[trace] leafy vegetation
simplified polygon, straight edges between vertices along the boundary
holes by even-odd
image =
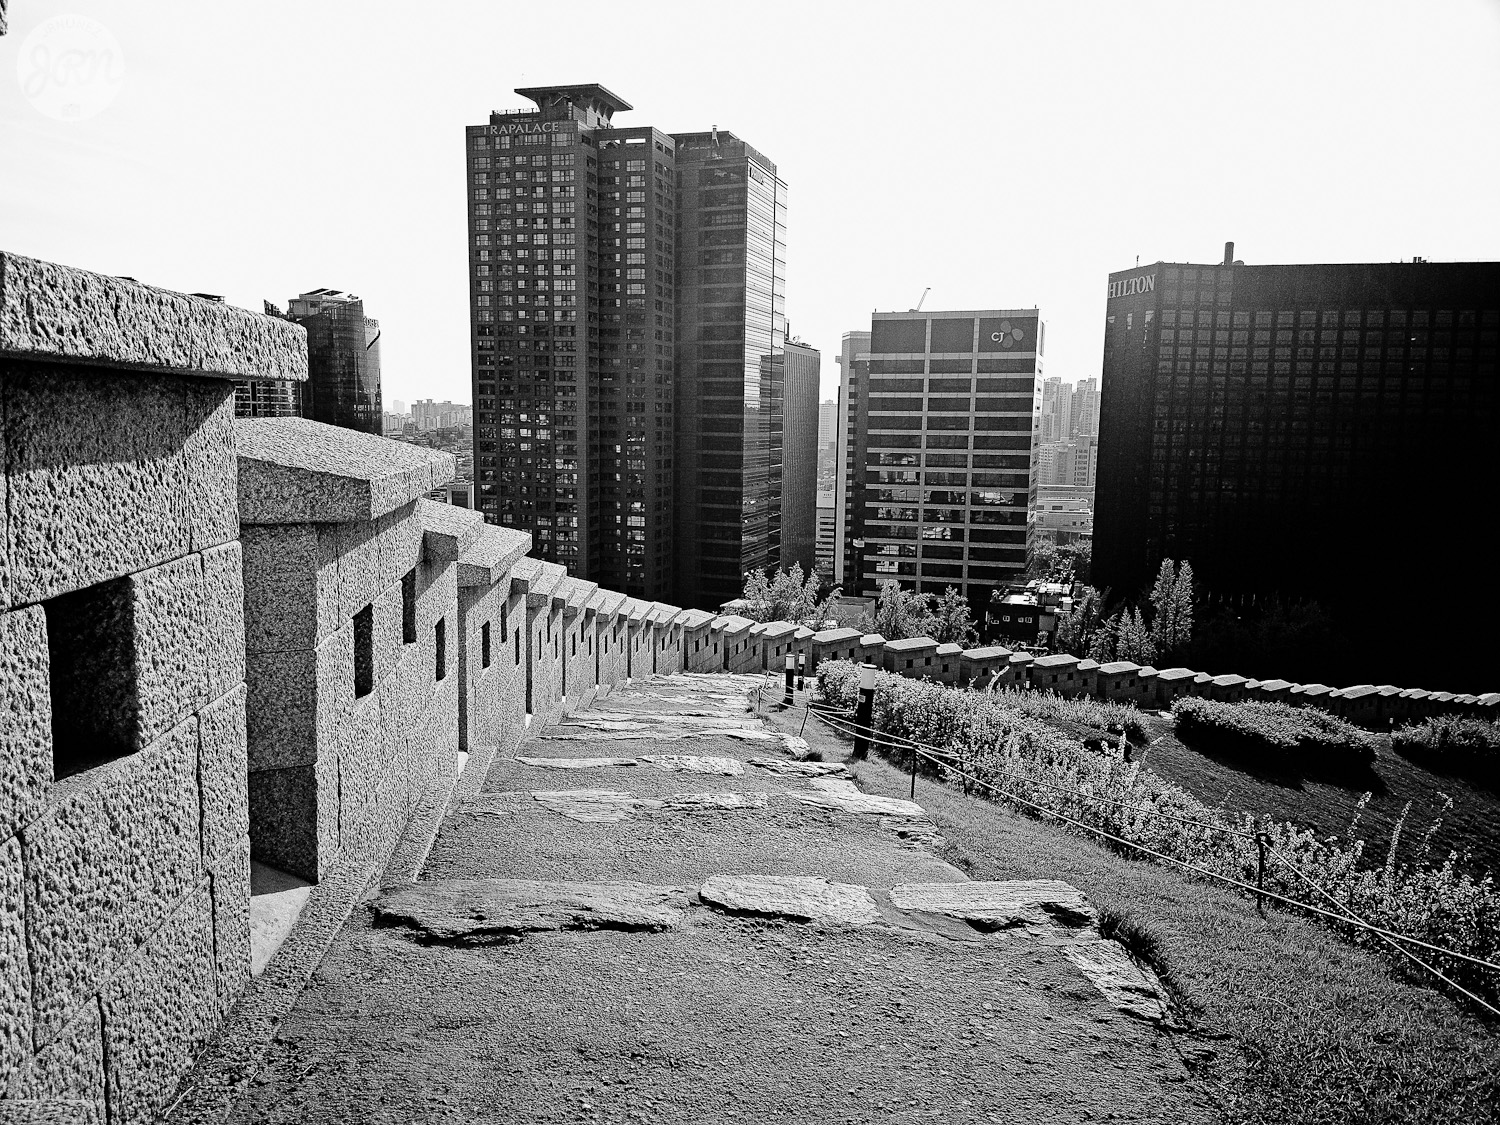
[[[815,571],[804,575],[801,565],[795,562],[788,572],[778,568],[770,578],[760,570],[746,573],[743,595],[746,606],[742,615],[756,622],[784,621],[819,629],[829,617],[830,604],[841,592],[835,588],[827,598],[819,598],[820,581]]]
[[[1351,831],[1345,838],[1325,837],[1291,823],[1213,808],[1155,774],[1112,753],[1088,753],[1079,742],[1003,700],[885,673],[877,677],[874,717],[875,730],[949,751],[954,758],[936,772],[967,787],[986,782],[1022,808],[1044,810],[1223,877],[1254,884],[1258,865],[1257,832],[1270,840],[1266,888],[1302,901],[1328,902],[1319,890],[1367,921],[1473,957],[1500,962],[1500,891],[1490,874],[1478,879],[1459,869],[1463,858],[1454,852],[1439,861],[1430,856],[1430,828],[1414,863],[1397,863],[1398,829],[1383,863],[1374,866],[1365,860],[1365,843]],[[843,660],[821,664],[818,678],[826,700],[836,706],[851,707],[857,692],[858,666]],[[1443,971],[1478,991],[1500,999],[1500,979],[1482,968],[1433,954]],[[1349,937],[1359,944],[1380,943],[1366,933],[1350,928]]]
[[[889,640],[926,636],[943,643],[956,643],[968,648],[978,641],[978,631],[968,601],[956,587],[948,586],[941,597],[904,589],[898,582],[890,581],[881,585],[872,627],[874,632]]]
[[[1239,753],[1266,752],[1284,754],[1318,753],[1339,756],[1345,760],[1367,763],[1373,760],[1377,741],[1373,735],[1336,717],[1316,709],[1266,702],[1229,703],[1194,697],[1180,697],[1172,706],[1177,735],[1184,743]]]
[[[1471,717],[1441,716],[1402,726],[1392,734],[1392,747],[1407,757],[1420,760],[1430,767],[1451,772],[1468,772],[1500,775],[1500,723]]]

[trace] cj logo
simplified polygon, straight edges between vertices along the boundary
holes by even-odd
[[[1017,345],[1023,338],[1024,334],[1021,328],[1012,326],[1010,321],[1001,321],[999,331],[991,333],[991,340],[999,344],[1002,349],[1008,349]]]

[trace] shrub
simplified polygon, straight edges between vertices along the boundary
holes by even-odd
[[[1379,867],[1365,863],[1363,839],[1323,837],[1287,822],[1214,808],[1150,771],[1117,756],[1089,753],[1077,742],[1004,701],[1004,694],[966,692],[881,672],[876,679],[874,726],[877,732],[908,738],[952,753],[955,760],[935,770],[945,780],[984,787],[994,799],[1011,802],[1032,815],[1055,815],[1132,843],[1214,874],[1252,884],[1256,882],[1258,851],[1254,836],[1262,832],[1270,842],[1265,889],[1303,901],[1325,903],[1308,879],[1369,922],[1475,957],[1500,962],[1500,890],[1489,873],[1478,879],[1460,869],[1470,858],[1453,852],[1439,864],[1429,862],[1425,841],[1415,863],[1396,863],[1399,830]],[[1270,727],[1278,743],[1321,745],[1346,737],[1327,715],[1298,712]],[[818,675],[826,701],[846,709],[856,703],[859,671],[855,663],[840,661],[821,664]],[[1500,981],[1489,971],[1434,954],[1424,954],[1454,979],[1492,998],[1500,997]],[[1350,929],[1347,936],[1357,943],[1384,947],[1368,932]],[[1212,705],[1222,708],[1277,707],[1263,704]]]
[[[1441,716],[1403,726],[1392,734],[1392,745],[1397,751],[1410,757],[1423,759],[1427,763],[1441,769],[1458,769],[1500,773],[1500,723],[1471,717]]]
[[[1178,738],[1187,743],[1241,753],[1268,751],[1287,755],[1317,753],[1347,762],[1369,763],[1373,761],[1377,739],[1372,735],[1336,717],[1314,709],[1264,702],[1227,703],[1194,697],[1180,697],[1172,707]]]

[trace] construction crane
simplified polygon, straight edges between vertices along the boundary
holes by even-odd
[[[931,287],[927,287],[919,300],[918,305],[910,311],[914,312],[919,312],[926,297],[931,290]]]

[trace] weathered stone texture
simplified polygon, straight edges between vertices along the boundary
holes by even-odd
[[[244,601],[241,548],[237,541],[202,551],[203,643],[205,668],[200,697],[203,701],[217,698],[245,680]]]
[[[25,940],[23,877],[19,838],[12,837],[0,843],[0,1095],[8,1089],[14,1076],[24,1069],[31,1050],[31,992]]]
[[[250,925],[250,855],[248,839],[242,839],[234,850],[215,859],[210,869],[210,889],[212,902],[216,990],[221,1014],[227,1012],[249,980],[251,956]]]
[[[377,918],[387,925],[405,925],[421,931],[430,939],[470,944],[514,940],[528,933],[555,930],[613,929],[663,931],[679,925],[688,904],[684,889],[635,883],[589,883],[488,879],[484,880],[451,880],[411,884],[385,891],[372,905]]]
[[[246,524],[241,531],[243,578],[245,597],[245,646],[249,653],[312,649],[319,638],[319,605],[325,586],[331,602],[335,578],[333,562],[321,558],[317,529],[311,525],[278,526]]]
[[[417,515],[423,528],[425,549],[429,561],[440,563],[454,563],[477,544],[485,525],[484,517],[478,512],[425,498],[417,499]]]
[[[23,830],[29,953],[33,974],[35,1037],[39,1047],[55,1037],[79,1001],[96,990],[198,879],[202,870],[197,776],[198,734],[196,719],[189,719],[144,750],[55,785],[50,810]]]
[[[199,776],[201,812],[201,849],[205,864],[210,864],[234,853],[243,843],[249,832],[247,793],[246,687],[238,684],[232,691],[208,705],[199,715]]]
[[[451,455],[301,418],[236,419],[239,512],[242,522],[261,524],[341,523],[375,520],[453,479],[457,466]]]
[[[184,464],[187,487],[187,513],[190,550],[200,551],[234,541],[238,537],[239,523],[237,504],[237,461],[234,440],[234,387],[230,382],[184,380],[183,385],[185,420]]]
[[[212,908],[208,889],[201,887],[178,902],[169,917],[139,948],[101,993],[108,1058],[108,1100],[111,1125],[150,1125],[219,1022],[219,1003],[216,988]]]
[[[316,758],[315,740],[319,691],[317,676],[317,653],[309,650],[252,654],[247,660],[248,718],[248,762],[250,770],[256,771],[312,763]]]
[[[0,252],[0,357],[66,361],[110,367],[216,377],[301,381],[307,378],[306,332],[300,325],[123,279]]]
[[[11,604],[36,602],[179,557],[190,551],[182,380],[163,376],[138,377],[40,365],[25,371],[13,363],[7,377],[5,456],[9,481]]]
[[[38,606],[0,614],[0,840],[10,835],[39,812],[52,774],[51,749],[51,716],[46,625],[43,611]]]
[[[205,606],[202,560],[195,554],[129,576],[135,668],[136,746],[147,746],[205,701],[207,671]]]
[[[311,881],[317,881],[338,851],[339,839],[337,759],[326,759],[317,763],[253,772],[249,775],[250,838],[258,861]]]
[[[105,1088],[103,1034],[99,1005],[90,996],[77,1015],[52,1044],[35,1055],[6,1083],[0,1082],[0,1094],[16,1107],[5,1114],[6,1100],[0,1100],[0,1119],[18,1125],[35,1122],[39,1125],[105,1125]]]

